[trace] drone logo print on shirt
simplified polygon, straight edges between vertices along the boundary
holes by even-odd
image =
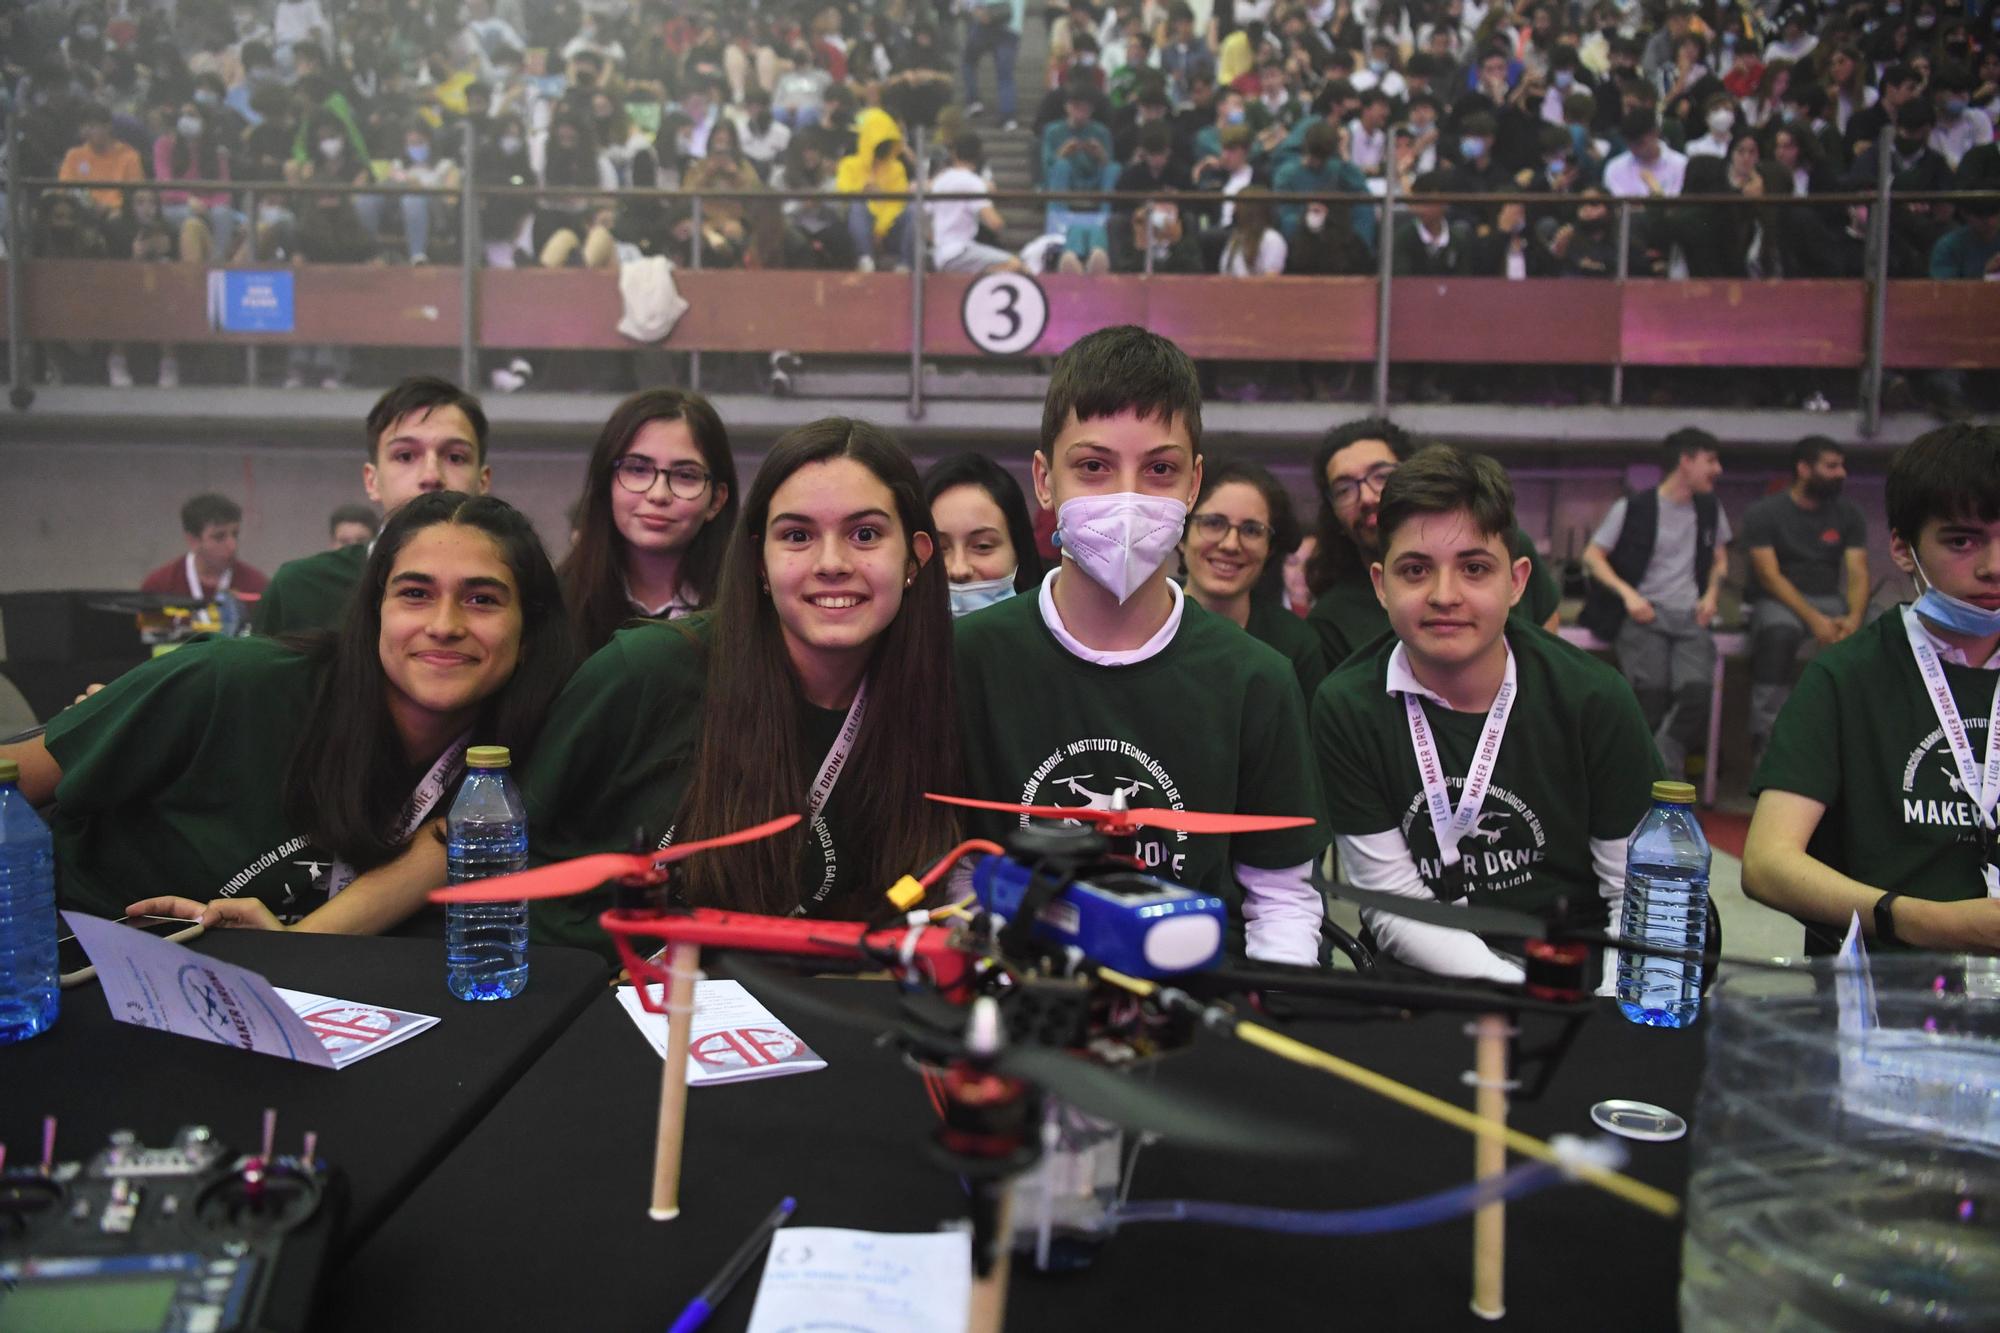
[[[1461,858],[1457,873],[1462,876],[1463,896],[1503,891],[1528,882],[1546,855],[1546,834],[1539,816],[1511,790],[1496,784],[1490,786],[1479,817],[1459,843]],[[1442,863],[1422,790],[1414,793],[1401,821],[1401,830],[1425,882],[1435,890],[1457,878]],[[1446,787],[1455,807],[1465,782],[1462,777],[1446,776]]]
[[[1179,785],[1158,760],[1128,741],[1110,738],[1089,738],[1069,742],[1037,764],[1021,791],[1020,804],[1109,810],[1120,797],[1130,807],[1186,809]],[[1177,879],[1185,872],[1186,852],[1175,849],[1189,837],[1185,832],[1148,831],[1142,834],[1133,849],[1146,870]]]
[[[1980,824],[1941,728],[1935,726],[1911,752],[1902,771],[1900,796],[1903,825],[1959,829],[1955,842],[1981,842]],[[1975,713],[1964,718],[1968,741],[1975,755],[1985,754],[1984,732],[1989,720]]]

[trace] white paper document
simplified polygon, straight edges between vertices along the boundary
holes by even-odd
[[[107,920],[67,910],[62,914],[95,967],[113,1017],[120,1021],[328,1068],[342,1068],[428,1029],[438,1018],[275,987],[258,973],[202,955],[184,946]]]
[[[826,1063],[736,980],[706,979],[696,981],[687,1079],[690,1086],[745,1081],[825,1069]],[[618,1000],[662,1059],[667,1053],[667,1014],[647,1012],[635,986],[619,987]]]
[[[785,1227],[774,1235],[747,1333],[964,1333],[971,1290],[971,1245],[968,1231],[909,1234],[884,1234],[837,1228]]]

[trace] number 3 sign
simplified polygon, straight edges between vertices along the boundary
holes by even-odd
[[[962,307],[962,323],[968,339],[981,350],[992,355],[1013,355],[1023,352],[1038,340],[1048,325],[1049,305],[1046,294],[1033,278],[1023,273],[1002,272],[986,274],[976,279],[967,290]]]

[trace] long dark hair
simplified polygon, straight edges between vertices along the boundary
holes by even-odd
[[[1014,476],[985,454],[969,450],[935,463],[922,477],[926,506],[934,506],[940,495],[959,486],[970,485],[982,488],[1001,510],[1018,562],[1014,583],[1017,593],[1038,587],[1045,571],[1023,492]]]
[[[1319,500],[1315,529],[1315,551],[1306,564],[1307,586],[1315,598],[1323,594],[1334,584],[1367,566],[1335,512],[1326,475],[1327,467],[1335,453],[1361,440],[1382,439],[1398,460],[1408,457],[1413,446],[1406,431],[1385,418],[1365,418],[1330,428],[1313,453],[1312,466],[1314,484]]]
[[[738,506],[737,477],[726,427],[706,397],[670,387],[642,390],[623,401],[606,421],[591,455],[578,508],[578,537],[558,573],[577,643],[586,654],[602,647],[619,627],[634,617],[626,592],[623,565],[626,543],[617,531],[610,507],[615,468],[643,427],[654,421],[685,421],[714,484],[728,489],[724,506],[698,532],[681,558],[680,583],[684,599],[697,608],[712,603]]]
[[[773,495],[784,481],[806,464],[850,457],[889,487],[906,541],[935,533],[914,466],[902,448],[876,425],[843,418],[827,418],[790,430],[771,447],[751,486],[724,565],[711,633],[701,739],[694,774],[676,826],[680,841],[700,839],[807,809],[809,755],[799,733],[797,701],[802,695],[774,605],[762,592],[763,539]],[[842,797],[858,829],[842,852],[860,860],[856,889],[845,901],[827,903],[827,915],[866,916],[892,882],[948,850],[956,825],[945,807],[922,799],[925,791],[957,791],[961,780],[952,669],[952,632],[943,560],[932,558],[917,571],[896,616],[876,641],[867,677],[871,701],[849,762]],[[779,836],[688,861],[680,874],[688,902],[741,910],[789,913],[798,906],[798,861],[812,834],[802,825]]]
[[[522,612],[522,637],[516,668],[506,683],[486,701],[472,729],[475,743],[506,745],[518,764],[530,750],[546,712],[575,665],[573,645],[555,573],[529,519],[500,499],[442,491],[421,494],[396,510],[381,531],[339,630],[294,638],[290,643],[322,666],[313,707],[289,761],[282,795],[286,823],[361,872],[388,861],[402,849],[393,824],[417,777],[404,753],[387,705],[379,647],[382,603],[398,553],[416,533],[440,523],[475,527],[493,539],[515,579]]]

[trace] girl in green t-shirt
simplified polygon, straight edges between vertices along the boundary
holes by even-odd
[[[928,864],[952,844],[956,821],[922,793],[959,790],[959,767],[946,578],[915,469],[900,445],[868,423],[832,417],[791,430],[774,444],[750,487],[739,526],[724,551],[714,612],[685,624],[641,626],[621,632],[581,668],[552,711],[543,756],[524,776],[534,857],[552,860],[629,847],[636,828],[649,841],[702,839],[795,812],[809,818],[784,835],[691,859],[676,874],[681,896],[690,903],[747,911],[853,917],[869,914],[896,878]],[[585,898],[538,905],[533,927],[539,939],[601,945],[594,920],[603,903]]]
[[[360,591],[339,631],[279,640],[232,639],[197,642],[135,669],[52,721],[43,737],[8,751],[19,760],[31,800],[55,798],[58,877],[64,901],[96,912],[175,915],[219,925],[277,928],[287,919],[314,931],[378,931],[407,915],[444,876],[442,842],[424,829],[441,823],[465,743],[498,743],[525,754],[574,660],[554,571],[528,519],[499,499],[435,491],[411,500],[393,514],[368,561]],[[171,895],[130,901],[152,886],[184,888],[214,901]]]
[[[586,655],[604,646],[615,630],[636,618],[672,618],[710,605],[716,592],[723,555],[736,518],[736,474],[727,430],[711,404],[702,395],[678,389],[658,388],[641,391],[622,402],[605,423],[589,461],[574,542],[558,573],[580,648]]]

